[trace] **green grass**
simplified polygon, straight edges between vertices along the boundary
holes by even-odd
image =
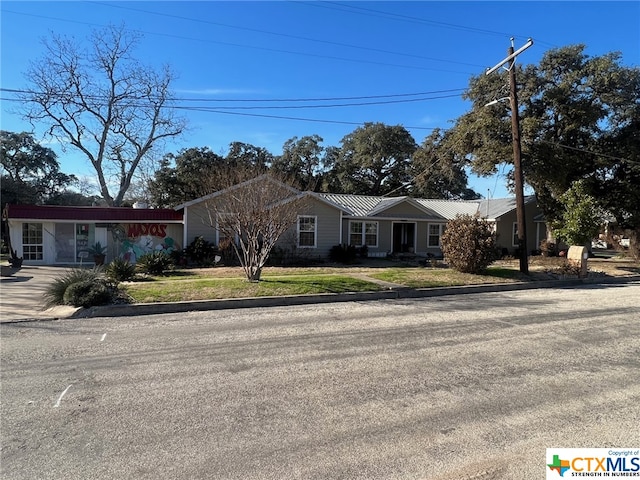
[[[400,266],[390,264],[374,263],[346,267],[326,265],[314,267],[268,267],[263,270],[262,281],[258,283],[250,283],[245,278],[240,267],[219,267],[176,270],[163,277],[149,277],[145,280],[120,285],[135,302],[170,302],[231,298],[373,291],[384,289],[375,280],[385,281],[411,288],[425,288],[543,280],[549,278],[544,272],[550,265],[549,260],[537,258],[531,261],[531,275],[525,276],[518,271],[518,261],[501,261],[489,267],[484,275],[465,274],[446,268],[432,267],[428,268]],[[628,271],[637,268],[635,263]]]
[[[126,284],[123,288],[137,303],[169,302],[232,298],[293,295],[306,294],[359,292],[380,290],[380,286],[374,283],[344,275],[323,274],[325,275],[302,275],[266,276],[258,283],[251,283],[243,278],[214,278],[197,276],[191,279],[185,276],[173,278],[153,278],[152,281]]]
[[[489,283],[502,283],[514,281],[515,277],[507,275],[508,269],[495,269],[495,276],[490,268],[486,275],[477,275],[461,273],[450,269],[440,268],[388,268],[378,273],[369,274],[371,277],[386,281],[403,285],[412,288],[421,288],[454,286]]]

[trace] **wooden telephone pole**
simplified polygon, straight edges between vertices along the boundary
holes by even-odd
[[[514,51],[513,38],[511,38],[511,45],[508,50],[508,56],[495,66],[486,72],[487,75],[495,71],[506,63],[508,63],[510,94],[511,123],[512,127],[513,160],[514,168],[516,205],[517,227],[520,273],[529,274],[528,263],[528,258],[524,193],[524,182],[521,161],[521,148],[519,118],[517,92],[515,72],[515,62],[517,55],[527,49],[533,44],[533,40],[529,39],[527,43],[517,51]]]

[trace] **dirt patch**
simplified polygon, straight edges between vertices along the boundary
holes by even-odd
[[[640,263],[636,262],[631,259],[622,257],[602,258],[595,257],[587,259],[587,267],[590,276],[612,276],[617,277],[635,275],[640,275]],[[542,278],[546,276],[547,278],[556,276],[561,274],[562,268],[567,262],[566,258],[558,257],[541,257],[530,257],[529,264],[529,269],[531,276]],[[512,268],[517,271],[519,267],[518,260],[501,260],[493,265],[499,265],[505,268]]]

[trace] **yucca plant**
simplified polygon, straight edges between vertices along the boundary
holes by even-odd
[[[105,269],[105,274],[107,278],[115,282],[119,282],[130,281],[134,279],[136,274],[136,269],[135,265],[122,258],[116,258],[110,262]]]
[[[91,269],[81,268],[74,268],[67,270],[59,277],[53,280],[46,288],[44,294],[45,306],[48,307],[65,304],[64,295],[69,286],[78,283],[87,281],[94,282],[103,278],[103,272],[101,267],[95,267]]]
[[[64,294],[63,299],[65,304],[80,307],[88,308],[94,306],[108,304],[112,302],[115,297],[116,293],[115,287],[103,278],[92,280],[86,280],[69,285]]]
[[[167,270],[172,269],[174,265],[170,255],[162,251],[155,251],[143,255],[138,258],[136,265],[137,270],[142,273],[152,275],[162,275]]]

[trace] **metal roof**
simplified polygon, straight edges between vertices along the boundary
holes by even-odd
[[[454,218],[458,215],[465,215],[463,214],[474,215],[478,210],[479,201],[441,200],[437,199],[416,199],[418,203],[423,205],[445,219],[450,220]]]
[[[319,193],[317,195],[327,199],[331,202],[341,206],[354,217],[369,217],[382,214],[387,209],[393,206],[406,202],[424,211],[425,215],[435,219],[439,218],[448,220],[453,218],[459,214],[472,214],[476,213],[478,209],[479,201],[463,201],[423,199],[407,197],[390,197]]]
[[[2,217],[10,219],[33,220],[66,220],[96,222],[122,222],[126,223],[157,222],[182,223],[183,217],[182,212],[171,209],[142,209],[122,207],[63,206],[6,205]]]
[[[386,199],[386,197],[371,196],[327,193],[319,193],[316,195],[340,206],[352,216],[361,217],[369,216],[369,212],[375,209],[382,200]]]
[[[516,209],[516,201],[515,197],[507,197],[509,198],[487,199],[480,200],[479,210],[478,211],[481,216],[493,220],[497,219],[503,215]],[[532,202],[535,202],[535,196],[525,196],[525,205]]]
[[[339,206],[352,216],[357,217],[370,217],[383,214],[385,210],[405,202],[418,206],[425,211],[425,215],[450,221],[458,215],[473,215],[478,214],[486,219],[494,220],[509,212],[516,210],[515,197],[495,199],[469,200],[456,200],[426,199],[407,197],[391,197],[322,193],[317,193],[315,195]],[[535,202],[535,196],[526,196],[525,204]]]

